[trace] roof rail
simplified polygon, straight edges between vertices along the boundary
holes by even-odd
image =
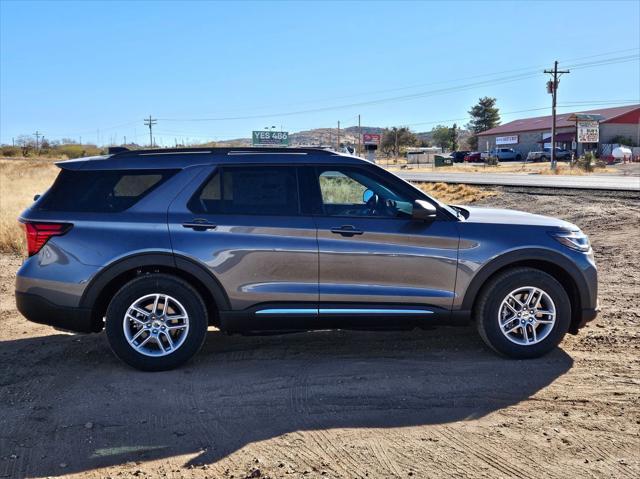
[[[124,148],[114,147],[109,149],[109,153],[119,157],[124,156],[161,155],[179,154],[208,153],[219,155],[225,155],[230,154],[234,155],[262,153],[294,154],[307,153],[333,155],[340,154],[333,151],[322,148],[315,148],[305,147],[301,148],[291,147],[206,147],[184,148],[149,149],[131,150]]]

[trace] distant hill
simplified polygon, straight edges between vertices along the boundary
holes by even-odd
[[[289,135],[291,146],[328,146],[336,144],[338,136],[338,128],[317,128],[293,133]],[[358,143],[358,126],[352,126],[340,130],[340,142],[347,145],[354,145]],[[219,146],[251,146],[251,138],[242,138],[232,139],[215,142]],[[386,128],[370,126],[361,126],[362,133],[367,133],[382,134]],[[432,140],[432,132],[416,132],[418,138],[431,144]],[[471,135],[467,130],[460,130],[459,138],[461,144],[466,143],[466,139]]]

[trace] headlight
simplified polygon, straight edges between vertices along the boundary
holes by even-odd
[[[565,231],[561,232],[550,232],[551,236],[558,241],[569,248],[582,252],[588,252],[591,248],[588,236],[581,231]]]

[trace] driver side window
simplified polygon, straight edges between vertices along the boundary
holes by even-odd
[[[322,201],[322,208],[325,215],[332,216],[365,217],[408,218],[412,213],[412,200],[403,197],[373,177],[358,169],[327,169],[319,171],[318,178]]]
[[[319,177],[319,181],[323,204],[362,204],[364,199],[363,195],[367,189],[365,186],[341,172],[337,171],[323,171]]]

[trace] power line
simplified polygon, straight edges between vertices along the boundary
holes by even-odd
[[[573,108],[581,106],[590,106],[613,105],[623,106],[625,104],[633,104],[640,103],[640,99],[630,100],[592,100],[566,101],[556,106],[559,108]],[[177,130],[172,129],[168,130],[163,129],[156,132],[162,135],[170,135],[189,136],[195,138],[210,138],[215,140],[216,136],[204,132]],[[435,120],[406,123],[402,123],[402,126],[413,127],[423,125],[445,124],[455,122],[460,122],[470,120],[470,116]],[[530,108],[500,112],[501,117],[537,111],[549,110],[550,106]],[[309,124],[298,128],[298,132],[301,132],[324,127],[317,124]],[[357,128],[357,115],[347,120],[354,120],[350,127]],[[341,132],[345,131],[345,122],[341,120],[340,125]],[[393,125],[386,125],[388,127]]]
[[[485,80],[457,86],[393,97],[355,103],[304,110],[274,114],[268,114],[214,118],[189,118],[185,119],[167,118],[161,118],[161,120],[180,122],[217,121],[240,120],[245,120],[278,116],[288,116],[327,111],[395,102],[405,101],[417,98],[439,95],[476,88],[481,86],[496,85],[523,80],[535,76],[539,75],[539,71],[526,68],[515,69],[466,77],[467,79],[494,76],[499,73],[505,73],[522,71],[523,73]],[[563,61],[574,61],[595,58],[599,59],[593,61],[577,63],[568,66],[574,70],[604,66],[634,61],[638,61],[640,57],[636,54],[605,58],[598,58],[615,53],[638,52],[640,48],[630,48],[568,59]],[[150,143],[153,143],[152,126],[158,121],[150,116],[148,120],[144,120],[150,131]],[[102,131],[125,127],[138,122],[129,122],[101,129]],[[413,88],[417,86],[411,86],[379,91],[397,91]],[[71,137],[77,136],[80,132],[75,132]],[[89,133],[94,130],[87,130],[81,133]],[[459,80],[446,80],[446,82],[459,81]],[[437,122],[422,122],[424,124]],[[146,122],[154,122],[150,125]]]
[[[435,84],[497,75],[502,73],[523,72],[517,75],[491,79],[473,83],[401,96],[356,103],[274,114],[268,114],[214,118],[189,118],[185,119],[169,118],[162,118],[160,120],[180,122],[215,121],[245,120],[278,116],[289,116],[355,107],[372,105],[398,101],[405,101],[415,98],[445,94],[457,91],[463,91],[480,86],[497,85],[522,80],[539,75],[538,71],[523,67],[521,68],[470,76],[456,79],[430,83]],[[567,67],[575,70],[633,61],[639,61],[640,57],[636,54],[595,60],[590,62],[574,63]],[[618,50],[567,59],[562,61],[574,61],[602,57],[610,54],[640,51],[639,47],[627,49]],[[378,91],[378,93],[404,90],[424,86],[429,84],[422,84]],[[100,129],[104,131],[128,126],[138,122],[129,122]],[[68,136],[74,137],[86,133],[90,133],[96,130],[86,130],[81,132],[76,132]],[[336,97],[339,98],[348,98],[348,96]],[[145,118],[145,126],[149,126]],[[60,137],[64,135],[53,134]],[[154,121],[158,119],[150,119]]]
[[[343,95],[336,97],[319,99],[295,104],[293,105],[304,105],[359,97],[405,90],[440,84],[450,84],[456,82],[517,72],[528,72],[534,75],[539,74],[539,70],[546,65],[539,64],[527,67],[523,67],[495,72],[479,74],[451,79],[441,80],[434,82],[423,83],[388,89],[377,90],[348,95]],[[581,60],[634,51],[640,51],[640,47],[609,51],[585,56],[561,59],[562,62],[569,62]],[[252,111],[265,109],[265,107],[251,107]],[[244,111],[247,109],[237,110]]]
[[[417,93],[355,103],[288,112],[243,116],[235,116],[211,118],[160,118],[164,121],[187,122],[224,121],[256,119],[296,115],[329,111],[339,109],[358,107],[402,101],[468,90],[482,86],[497,85],[521,80],[533,77],[539,75],[539,71],[533,71],[531,72],[494,79]],[[588,67],[614,64],[640,60],[640,57],[636,55],[625,56],[582,63],[569,66],[575,69],[587,68]]]

